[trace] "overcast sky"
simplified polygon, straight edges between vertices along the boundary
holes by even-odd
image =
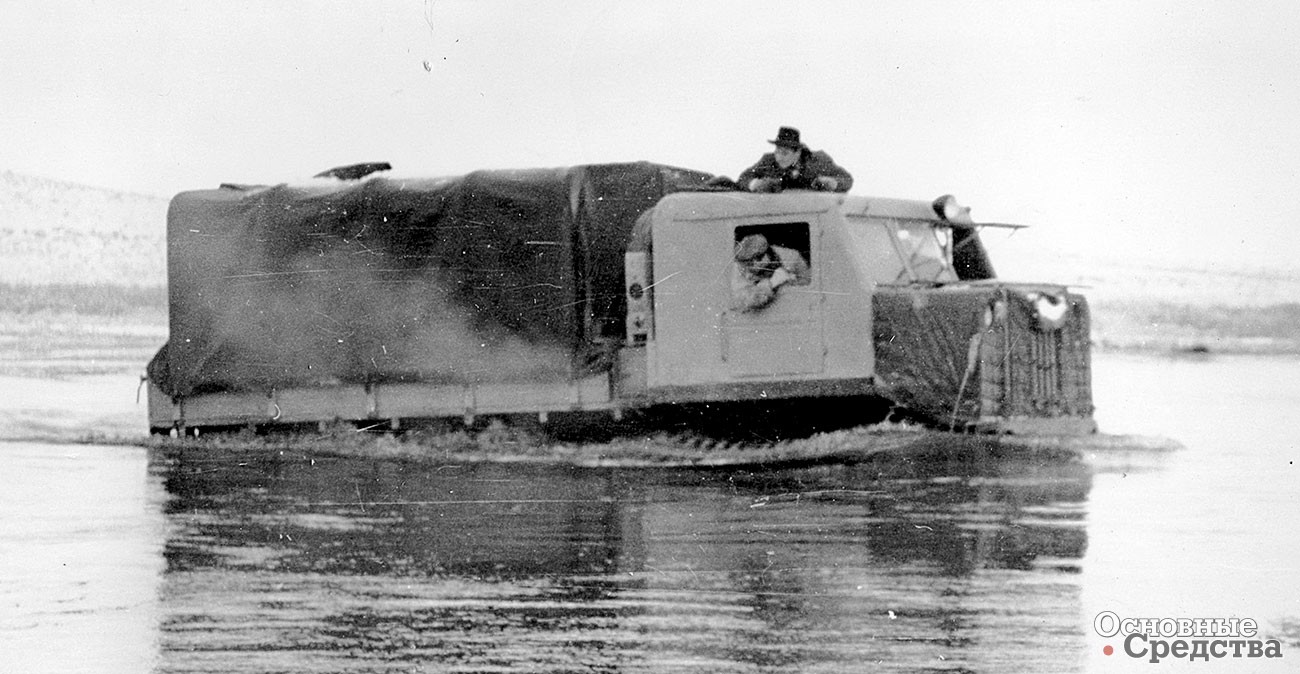
[[[766,150],[779,125],[796,125],[812,147],[825,150],[856,176],[856,194],[929,199],[948,192],[973,209],[974,218],[1033,224],[1033,236],[1060,244],[1161,259],[1287,265],[1300,238],[1294,214],[1300,159],[1300,2],[847,2],[843,3],[487,2],[186,3],[129,0],[108,2],[7,3],[0,31],[0,169],[162,196],[222,182],[275,182],[305,177],[333,165],[388,160],[404,175],[449,175],[479,168],[559,166],[587,162],[650,160],[734,176]]]

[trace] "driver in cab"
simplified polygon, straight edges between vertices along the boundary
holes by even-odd
[[[769,305],[776,299],[780,288],[786,284],[805,285],[811,282],[809,266],[801,253],[793,249],[771,245],[763,234],[750,234],[736,244],[731,272],[732,308],[739,311],[756,311]]]

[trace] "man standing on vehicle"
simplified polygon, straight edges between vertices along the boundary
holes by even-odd
[[[791,127],[780,127],[776,139],[767,141],[775,145],[774,152],[764,154],[757,163],[743,171],[737,181],[739,188],[753,192],[779,192],[786,189],[799,189],[847,192],[852,186],[853,178],[846,170],[836,164],[828,154],[822,151],[813,151],[801,142],[799,130]]]

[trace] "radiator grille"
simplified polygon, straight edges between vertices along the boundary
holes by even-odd
[[[1056,329],[1042,329],[1027,311],[1009,311],[1005,321],[986,333],[981,355],[982,381],[982,415],[987,416],[1090,416],[1092,412],[1090,388],[1090,366],[1087,306],[1081,298],[1074,298],[1071,318]]]
[[[1036,409],[1051,406],[1061,398],[1060,357],[1061,331],[1030,332],[1030,361],[1025,364],[1029,372],[1031,403]]]

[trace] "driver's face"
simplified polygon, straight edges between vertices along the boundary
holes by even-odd
[[[745,261],[745,267],[750,273],[764,276],[769,275],[781,266],[780,261],[773,254],[769,248],[758,256]]]
[[[796,162],[800,153],[798,148],[793,148],[782,146],[776,146],[774,152],[776,163],[782,168],[788,168]]]

